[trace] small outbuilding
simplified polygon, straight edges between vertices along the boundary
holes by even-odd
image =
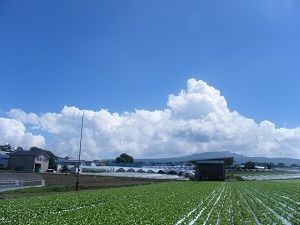
[[[216,180],[222,181],[226,180],[226,167],[232,166],[234,159],[233,157],[227,157],[225,158],[210,158],[195,160],[189,161],[195,165],[195,171],[196,169],[195,178],[196,181],[205,180],[211,180],[209,181]]]

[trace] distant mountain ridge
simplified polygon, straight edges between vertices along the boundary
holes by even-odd
[[[256,157],[249,157],[244,155],[228,152],[230,151],[221,151],[219,152],[208,152],[200,153],[189,155],[178,157],[163,158],[151,159],[135,159],[136,162],[142,161],[145,162],[161,162],[159,163],[168,162],[178,162],[195,160],[203,158],[209,158],[230,157],[234,157],[234,161],[238,164],[243,163],[250,161],[260,163],[272,163],[276,165],[278,165],[278,163],[283,163],[287,166],[291,166],[292,164],[296,164],[300,167],[300,159],[288,158],[278,158]]]

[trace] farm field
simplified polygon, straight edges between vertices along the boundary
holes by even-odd
[[[300,180],[276,181],[228,182],[211,182],[175,181],[146,185],[127,187],[85,191],[14,199],[5,199],[0,201],[0,224],[117,224],[172,224],[176,225],[185,224],[300,224]]]
[[[25,197],[28,196],[39,195],[52,194],[56,192],[74,191],[75,189],[77,179],[75,174],[38,173],[41,179],[45,179],[45,187],[30,191],[8,192],[1,192],[1,170],[0,173],[0,199]],[[92,175],[79,175],[79,190],[90,190],[120,187],[129,186],[140,185],[163,182],[167,180],[153,179],[134,178],[120,177],[115,177]],[[41,182],[37,183],[40,184]]]

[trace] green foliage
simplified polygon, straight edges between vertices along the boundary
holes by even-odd
[[[128,155],[129,154],[123,153],[118,157],[116,158],[116,162],[119,163],[133,163],[134,161],[133,157]]]
[[[127,160],[124,158],[119,156],[119,157],[116,158],[116,162],[119,163],[127,163]]]
[[[31,147],[30,150],[31,151],[46,151],[44,149],[37,147],[33,146],[35,147]]]
[[[176,181],[147,185],[89,191],[75,192],[18,199],[1,200],[0,209],[0,224],[118,224],[123,225],[140,224],[174,224],[178,225],[189,224],[300,224],[299,192],[300,180],[289,180],[285,181],[227,182],[190,182]]]
[[[48,168],[51,169],[57,170],[55,163],[55,161],[57,158],[58,157],[51,152],[52,151],[46,150],[45,151],[50,157],[49,161],[49,165]]]
[[[24,149],[20,146],[16,148],[17,149],[12,148],[10,144],[6,144],[4,145],[0,145],[0,150],[7,152],[7,153],[11,153],[15,151],[23,151]]]
[[[254,169],[255,167],[255,163],[251,161],[249,161],[244,164],[246,165],[244,165],[246,169]]]
[[[12,146],[11,148],[10,144],[6,144],[4,145],[0,145],[0,150],[8,152],[12,150]]]
[[[16,149],[16,151],[24,151],[24,149],[20,146],[19,145]]]
[[[66,173],[70,172],[67,166],[68,165],[63,165],[60,170],[61,173]]]

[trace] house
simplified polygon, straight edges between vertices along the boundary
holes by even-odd
[[[96,164],[94,160],[85,160],[85,166],[96,166]]]
[[[73,159],[66,157],[65,158],[61,157],[57,157],[55,160],[55,166],[56,164],[57,168],[61,168],[61,166],[65,165],[69,167],[73,166],[74,167],[78,167],[78,164],[79,160],[77,159]],[[79,165],[80,166],[96,166],[96,164],[95,160],[82,160],[81,158]]]
[[[57,169],[58,172],[63,166],[67,166],[70,169],[74,167],[78,167],[78,163],[79,165],[80,166],[84,166],[86,165],[85,160],[80,160],[80,164],[78,159],[71,159],[67,157],[63,158],[64,157],[57,157],[55,160],[55,165]]]
[[[195,180],[199,181],[200,180],[219,180],[223,181],[226,180],[226,167],[231,166],[233,163],[233,157],[228,157],[224,158],[210,158],[195,160],[189,161],[192,162],[195,166],[196,172],[195,176]]]
[[[37,172],[44,171],[48,169],[50,156],[44,151],[18,151],[10,154],[10,159],[8,169],[13,170],[18,170],[32,172]]]
[[[85,160],[82,160],[81,158],[80,163],[79,162],[79,160],[77,159],[71,159],[66,157],[66,158],[61,157],[57,157],[55,160],[55,165],[59,166],[59,165],[63,166],[61,165],[74,166],[78,166],[78,162],[79,164],[80,166],[84,166],[86,165]]]

